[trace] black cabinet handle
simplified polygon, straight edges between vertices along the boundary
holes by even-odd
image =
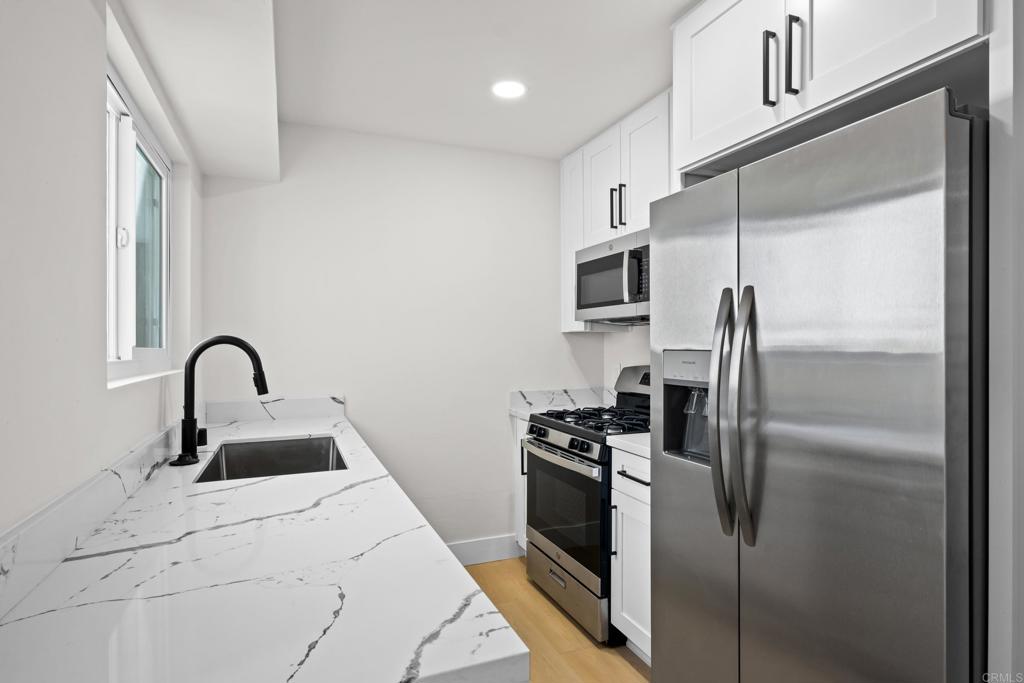
[[[769,84],[769,64],[770,42],[777,38],[777,34],[769,30],[764,30],[762,36],[762,102],[764,106],[773,107],[777,106],[777,101],[770,98]]]
[[[616,192],[616,188],[612,187],[614,188],[610,188],[610,229],[617,229],[615,217]]]
[[[525,462],[525,450],[521,445],[521,475],[525,476],[527,474]]]
[[[651,482],[641,479],[630,474],[623,468],[617,471],[618,475],[635,482],[645,486],[651,486]]]
[[[618,186],[618,202],[619,224],[621,226],[625,226],[628,224],[623,220],[624,210],[624,197],[626,185],[621,183]]]
[[[613,548],[610,553],[611,556],[617,556],[617,534],[616,530],[617,518],[616,512],[619,506],[615,505],[611,505],[610,510],[611,509],[613,537],[612,542]]]
[[[790,14],[787,18],[786,41],[785,72],[785,94],[798,95],[801,91],[793,85],[793,61],[794,57],[793,28],[794,24],[798,24],[802,21],[798,16]]]

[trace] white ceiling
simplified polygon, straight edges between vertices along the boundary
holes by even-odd
[[[565,154],[671,84],[671,24],[694,0],[276,0],[274,10],[277,63],[278,112],[282,121],[332,126],[417,139],[556,158]],[[503,79],[521,79],[529,89],[522,101],[499,101],[490,92],[491,83]]]
[[[201,168],[205,174],[264,180],[279,179],[279,152],[274,41],[273,2],[268,0],[122,0],[121,4],[180,120],[186,129]]]

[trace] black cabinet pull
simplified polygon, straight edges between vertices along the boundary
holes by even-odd
[[[793,29],[794,24],[799,24],[801,20],[798,16],[790,14],[787,18],[786,41],[785,72],[785,94],[798,95],[801,91],[793,85],[793,60],[794,56]]]
[[[618,475],[635,482],[645,486],[651,486],[651,481],[646,481],[630,474],[623,468],[617,471]]]
[[[521,475],[525,476],[527,474],[525,462],[525,450],[521,445]]]
[[[625,226],[628,224],[623,220],[624,210],[624,197],[626,185],[621,183],[618,186],[618,202],[619,224],[621,226]]]
[[[615,505],[611,505],[610,509],[612,518],[613,542],[612,541],[613,548],[610,553],[611,556],[617,556],[617,532],[616,528],[617,524],[617,517],[616,512],[619,506]]]
[[[770,98],[769,67],[770,42],[777,38],[777,34],[769,30],[764,30],[762,36],[762,102],[764,106],[773,107],[777,106],[777,101]]]
[[[610,229],[617,229],[615,218],[616,190],[614,187],[610,189],[610,205],[609,209],[610,215]]]

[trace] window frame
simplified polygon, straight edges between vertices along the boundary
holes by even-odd
[[[106,245],[106,355],[108,384],[171,371],[172,310],[170,245],[172,240],[173,218],[171,207],[172,168],[168,156],[142,117],[139,109],[113,67],[108,65],[107,80],[107,144],[105,241]],[[135,347],[135,232],[134,217],[126,228],[131,252],[116,245],[123,222],[118,221],[125,186],[130,188],[130,206],[135,207],[135,177],[136,149],[142,153],[161,179],[161,262],[162,346],[158,348]],[[127,176],[119,173],[128,158],[131,171]],[[126,138],[121,123],[130,127],[131,135]]]

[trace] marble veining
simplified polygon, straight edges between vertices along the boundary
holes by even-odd
[[[90,480],[0,536],[0,617],[6,614],[59,565],[64,558],[76,549],[100,522],[120,506],[168,460],[176,449],[175,433],[169,429],[144,442],[131,450],[115,464],[102,470]]]
[[[613,405],[616,399],[614,392],[609,390],[598,388],[564,389],[544,390],[518,390],[510,392],[509,407],[510,414],[521,419],[527,419],[531,413],[554,409],[572,409],[580,407],[587,407]]]
[[[212,404],[206,410],[221,420],[209,426],[209,446],[200,449],[200,465],[182,468],[159,466],[107,517],[36,587],[0,618],[0,652],[5,682],[53,680],[166,682],[177,681],[334,681],[432,683],[477,680],[518,683],[529,679],[529,655],[525,646],[344,417],[344,404],[329,400],[328,414],[314,415],[312,404],[290,406],[288,400],[229,407]],[[348,470],[197,484],[193,482],[223,440],[320,435],[334,436]],[[0,552],[0,569],[19,551],[15,545]],[[60,657],[39,644],[60,642]]]

